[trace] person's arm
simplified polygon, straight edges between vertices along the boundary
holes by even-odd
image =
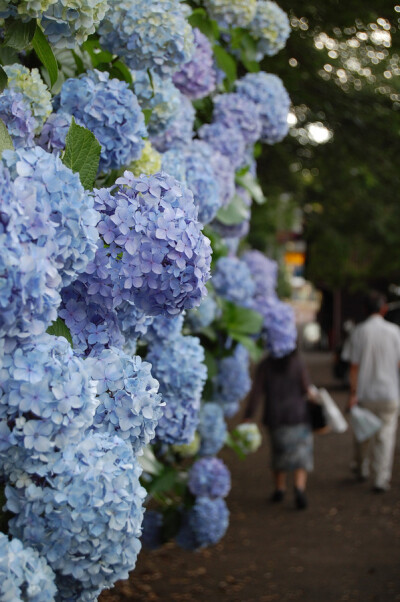
[[[350,366],[350,372],[349,376],[350,386],[350,393],[348,401],[348,409],[354,406],[358,403],[357,392],[357,384],[359,368],[359,364],[352,363]]]
[[[244,421],[249,421],[254,418],[258,408],[261,400],[265,393],[265,385],[264,381],[265,375],[265,360],[262,360],[258,365],[256,369],[255,376],[253,381],[253,385],[249,395],[243,418]]]

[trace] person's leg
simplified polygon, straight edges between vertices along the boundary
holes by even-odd
[[[397,404],[386,402],[378,402],[375,404],[369,404],[368,408],[376,414],[382,421],[382,426],[379,431],[375,434],[371,441],[371,471],[373,479],[374,488],[379,491],[389,489],[391,480],[398,418],[398,409]]]
[[[299,468],[294,471],[294,482],[295,502],[296,508],[300,510],[308,507],[308,501],[305,492],[307,480],[307,472],[304,468]]]
[[[270,499],[273,502],[281,502],[284,497],[286,489],[286,473],[282,471],[278,471],[274,470],[273,474],[275,489]]]
[[[359,442],[354,438],[354,449],[355,471],[356,475],[359,480],[364,481],[368,479],[370,472],[370,440]]]

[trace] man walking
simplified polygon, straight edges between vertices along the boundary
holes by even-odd
[[[383,319],[387,309],[385,297],[378,292],[371,292],[366,299],[367,319],[355,328],[351,337],[349,354],[350,358],[350,389],[349,408],[357,404],[371,411],[381,419],[383,427],[368,441],[356,444],[356,460],[359,477],[363,479],[372,476],[374,485],[373,489],[376,493],[387,491],[390,487],[398,417],[399,403],[400,327]]]

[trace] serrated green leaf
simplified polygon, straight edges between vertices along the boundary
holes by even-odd
[[[3,68],[0,65],[0,93],[3,92],[3,91],[7,85],[8,79],[7,75]]]
[[[26,22],[14,18],[10,18],[5,20],[4,31],[4,40],[3,45],[14,49],[20,51],[28,47],[33,39],[37,25],[36,19],[32,19]]]
[[[217,65],[225,73],[228,80],[231,85],[237,78],[237,68],[235,60],[232,57],[225,49],[218,45],[214,45],[213,50]]]
[[[244,201],[239,195],[235,194],[233,198],[230,203],[226,207],[222,207],[218,212],[216,216],[218,220],[225,225],[236,225],[241,223],[249,217],[249,210]]]
[[[246,189],[252,197],[255,202],[262,204],[266,202],[266,199],[261,188],[259,184],[252,174],[249,171],[242,175],[236,175],[236,183]]]
[[[64,337],[73,347],[72,337],[70,332],[64,321],[60,317],[50,325],[46,332],[51,335]]]
[[[14,148],[12,139],[8,132],[7,128],[3,121],[0,118],[0,159],[4,150],[13,150]]]
[[[39,26],[37,26],[32,40],[32,44],[35,51],[39,59],[47,70],[50,79],[51,87],[55,84],[58,78],[58,65],[52,49],[47,40],[47,39],[42,31]]]
[[[83,187],[88,190],[92,190],[95,179],[97,174],[101,150],[101,146],[92,132],[84,127],[77,125],[73,119],[67,134],[65,152],[62,160],[64,164],[74,172],[78,173]]]

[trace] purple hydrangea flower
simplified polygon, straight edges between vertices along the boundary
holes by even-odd
[[[224,419],[223,408],[217,403],[209,402],[202,405],[199,418],[198,432],[201,438],[201,443],[199,453],[202,456],[212,456],[218,453],[222,448],[225,443],[227,435],[227,427]]]
[[[225,535],[229,522],[229,512],[225,502],[222,498],[211,499],[207,497],[198,497],[193,507],[183,515],[182,525],[176,539],[178,545],[186,549],[196,549],[215,544]]]
[[[189,472],[188,479],[188,487],[193,495],[198,496],[211,498],[226,497],[230,491],[231,483],[230,472],[222,460],[214,457],[206,457],[198,460],[193,464]]]
[[[260,138],[261,134],[262,126],[259,106],[248,98],[244,98],[241,94],[236,93],[218,94],[214,99],[214,106],[213,119],[214,123],[219,122],[230,128],[235,128],[239,130],[247,144],[253,144]]]
[[[285,303],[276,298],[269,303],[264,312],[264,330],[266,334],[267,342],[267,348],[273,357],[283,357],[289,354],[296,348],[297,340],[297,333],[294,310],[288,303]]]
[[[233,354],[222,359],[218,362],[218,372],[214,379],[214,400],[221,405],[225,416],[231,417],[238,411],[240,403],[248,393],[251,387],[251,381],[249,371],[249,355],[247,349],[238,343]]]
[[[198,131],[200,138],[204,140],[214,149],[220,152],[223,156],[228,158],[235,169],[241,167],[245,161],[245,150],[246,144],[241,130],[235,127],[230,127],[220,121],[209,124],[202,125]]]
[[[165,406],[163,416],[160,420],[156,432],[157,438],[164,443],[173,444],[183,444],[190,443],[194,436],[195,431],[198,424],[201,396],[207,373],[204,363],[204,350],[197,337],[177,335],[161,344],[157,341],[151,345],[146,359],[152,364],[152,371],[154,375],[160,382],[160,390]]]
[[[191,142],[194,134],[193,129],[195,117],[195,111],[191,101],[181,94],[180,99],[180,105],[179,110],[169,122],[166,130],[160,133],[155,136],[151,136],[151,142],[158,151],[164,153],[170,149],[180,149]],[[173,171],[163,170],[180,180],[182,178],[175,176]],[[179,160],[181,154],[181,150],[178,150],[176,160]]]
[[[182,67],[179,71],[174,74],[173,79],[174,83],[181,92],[191,100],[200,99],[208,95],[216,89],[216,72],[212,47],[207,37],[196,28],[194,30],[194,53],[191,59],[186,63]]]
[[[277,277],[278,267],[277,262],[268,258],[262,252],[255,250],[251,250],[245,252],[241,257],[242,261],[244,261],[250,270],[255,284],[255,291],[253,301],[253,308],[263,314],[263,307],[267,299],[276,296]]]
[[[91,130],[102,146],[99,169],[104,171],[128,165],[132,161],[140,157],[144,144],[143,137],[147,136],[144,117],[136,97],[130,89],[127,83],[116,79],[111,79],[108,73],[93,70],[77,78],[71,78],[65,81],[61,89],[59,111],[74,116],[77,123]]]
[[[287,120],[290,106],[290,98],[280,78],[276,75],[263,72],[257,73],[248,73],[236,83],[237,92],[256,104],[259,111],[262,127],[260,139],[264,142],[270,144],[274,144],[281,141],[287,134],[289,128]]]
[[[244,307],[251,307],[253,298],[255,291],[255,285],[250,271],[246,263],[236,257],[222,257],[217,260],[212,280],[216,293],[225,299]]]
[[[58,113],[53,113],[49,116],[42,129],[40,135],[37,140],[38,145],[48,152],[59,152],[65,149],[65,143],[67,134],[72,121],[72,116],[66,113],[60,112]]]
[[[144,515],[142,526],[142,530],[141,541],[144,548],[150,550],[158,549],[163,543],[162,533],[163,517],[160,512],[153,510],[146,509]]]
[[[0,95],[0,117],[5,124],[14,144],[14,148],[26,147],[30,147],[34,144],[33,140],[35,132],[36,122],[32,114],[31,108],[22,94],[16,90],[7,87]]]

